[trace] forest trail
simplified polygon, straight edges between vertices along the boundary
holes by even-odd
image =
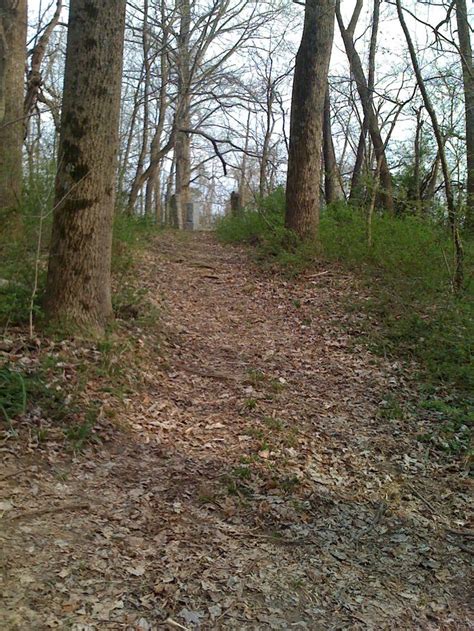
[[[220,246],[211,234],[163,234],[144,257],[145,285],[161,310],[163,321],[158,351],[149,350],[151,360],[146,369],[147,392],[127,399],[117,418],[125,428],[107,444],[88,450],[73,461],[64,453],[7,454],[7,470],[14,474],[2,480],[1,540],[3,551],[1,629],[149,630],[160,629],[313,629],[470,629],[474,623],[468,612],[469,539],[456,533],[466,522],[468,487],[456,468],[426,453],[426,446],[415,440],[423,421],[396,409],[396,397],[410,399],[405,367],[371,355],[360,341],[360,313],[349,314],[343,303],[360,291],[352,277],[334,266],[318,268],[293,281],[257,269],[243,249]]]

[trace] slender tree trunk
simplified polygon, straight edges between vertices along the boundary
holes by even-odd
[[[71,0],[70,7],[59,153],[54,214],[45,303],[48,319],[69,327],[101,332],[112,316],[110,273],[111,261],[112,229],[115,195],[115,176],[117,155],[125,13],[126,0]]]
[[[59,21],[63,4],[62,0],[57,0],[55,11],[52,18],[36,42],[31,55],[31,61],[27,81],[27,86],[24,104],[25,123],[24,128],[24,137],[26,137],[27,129],[27,117],[34,112],[38,101],[40,97],[43,79],[42,74],[42,64],[51,36]]]
[[[149,131],[149,97],[151,86],[151,69],[150,48],[148,28],[149,6],[148,0],[144,0],[143,5],[144,19],[143,17],[142,38],[143,66],[144,70],[143,89],[143,119],[142,140],[136,168],[135,176],[132,185],[128,206],[128,214],[132,215],[134,211],[135,203],[142,186],[139,184],[142,178],[146,156],[147,156]]]
[[[154,203],[154,207],[155,223],[159,226],[161,226],[163,221],[163,213],[161,185],[162,185],[161,172],[162,163],[160,163],[155,180],[153,193]],[[150,186],[150,179],[147,184],[147,187]],[[148,189],[147,194],[148,196]]]
[[[191,125],[190,114],[190,68],[191,64],[190,53],[191,9],[189,0],[176,0],[180,18],[180,30],[178,38],[179,58],[179,68],[177,110],[176,120],[177,132],[175,150],[175,197],[178,226],[182,230],[186,224],[187,209],[190,199],[191,161],[191,153],[190,136],[180,129],[190,129]]]
[[[343,198],[343,194],[341,189],[337,163],[335,153],[332,134],[331,121],[330,100],[329,85],[327,85],[324,107],[323,132],[323,149],[325,176],[325,198],[326,204],[331,204]]]
[[[367,119],[364,117],[357,147],[356,156],[351,181],[350,193],[349,198],[351,202],[356,203],[360,201],[361,197],[361,179],[366,153],[367,123]]]
[[[267,82],[266,91],[266,97],[265,128],[259,172],[259,194],[261,199],[269,192],[268,181],[268,172],[270,144],[274,128],[274,120],[272,114],[272,110],[274,106],[275,94],[271,81],[271,77],[269,77]]]
[[[134,95],[134,103],[131,116],[125,148],[123,154],[120,158],[118,181],[117,188],[120,205],[124,199],[125,194],[124,189],[124,180],[127,172],[132,145],[134,137],[135,128],[138,115],[139,105],[140,85],[138,85]],[[127,213],[131,214],[130,208],[130,204],[128,204],[126,209]]]
[[[421,138],[423,122],[421,117],[422,107],[419,107],[416,111],[416,124],[414,148],[414,196],[416,212],[420,216],[422,213],[421,186],[420,170],[421,156]]]
[[[241,167],[241,171],[238,183],[238,192],[242,208],[245,208],[248,200],[248,193],[247,170],[247,154],[249,146],[250,134],[251,113],[249,110],[247,118],[246,131],[244,147],[244,151],[242,157]]]
[[[322,131],[325,94],[327,86],[328,72],[334,33],[334,17],[335,7],[334,0],[306,0],[303,37],[297,54],[292,96],[292,107],[290,125],[290,141],[287,182],[285,226],[296,233],[300,239],[311,240],[317,236],[320,202]]]
[[[165,207],[166,211],[165,224],[172,227],[178,227],[178,221],[176,215],[176,206],[175,199],[172,193],[173,189],[173,185],[175,178],[176,163],[175,154],[174,150],[173,153],[170,168],[168,175],[166,184],[165,201]]]
[[[0,212],[16,210],[21,200],[22,182],[22,148],[24,136],[24,112],[23,108],[24,94],[24,77],[26,58],[27,4],[26,0],[0,0]]]
[[[337,19],[347,55],[349,60],[350,66],[356,82],[358,91],[374,149],[376,161],[380,161],[380,201],[386,210],[393,212],[394,207],[393,203],[392,182],[385,151],[385,146],[381,136],[380,128],[374,108],[372,95],[362,67],[361,61],[354,44],[352,29],[349,27],[345,28],[340,10],[340,0],[337,0],[336,9]]]
[[[465,106],[466,136],[467,176],[467,196],[465,226],[466,230],[472,234],[474,233],[474,75],[473,54],[470,35],[470,29],[467,11],[466,0],[456,0],[455,4],[459,43],[463,75]]]
[[[435,194],[438,178],[440,161],[439,152],[437,152],[431,171],[425,179],[422,185],[422,197],[423,207],[426,213],[428,205],[432,203]]]
[[[419,65],[414,45],[403,14],[403,10],[401,4],[401,0],[396,0],[397,13],[404,33],[418,86],[422,96],[424,105],[430,117],[437,144],[443,174],[449,222],[451,229],[455,253],[455,270],[453,280],[453,284],[456,290],[462,289],[463,281],[463,249],[458,230],[457,223],[456,212],[448,164],[447,162],[443,139],[435,111],[428,93],[425,84]]]
[[[153,191],[160,176],[161,165],[164,155],[174,146],[176,134],[175,129],[172,129],[169,140],[166,145],[162,148],[161,143],[166,120],[166,116],[168,108],[168,92],[169,66],[167,56],[168,31],[164,28],[163,35],[162,49],[160,57],[160,77],[159,110],[158,119],[150,147],[150,160],[149,165],[146,170],[135,179],[130,193],[129,202],[129,209],[133,210],[139,192],[145,183],[147,187],[146,191],[145,214],[151,216],[152,212],[152,205]],[[164,12],[162,12],[162,21],[165,22]]]
[[[354,169],[351,181],[351,186],[350,197],[351,201],[360,201],[361,178],[366,152],[366,141],[369,124],[368,123],[368,118],[364,115],[361,131],[358,144]],[[375,83],[375,63],[380,14],[380,0],[374,0],[372,19],[371,35],[369,53],[367,86],[372,100]]]

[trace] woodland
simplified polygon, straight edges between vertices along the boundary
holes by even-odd
[[[472,542],[472,422],[474,418],[474,120],[473,5],[461,0],[0,0],[0,628],[8,630],[208,630],[473,629],[474,617],[470,601]]]

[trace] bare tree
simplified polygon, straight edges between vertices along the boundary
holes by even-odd
[[[367,125],[374,149],[376,162],[380,164],[380,182],[381,186],[380,197],[382,205],[389,211],[393,212],[393,205],[392,182],[380,129],[373,103],[373,97],[363,70],[361,60],[354,43],[354,32],[364,0],[358,0],[348,27],[345,27],[340,8],[340,0],[336,0],[336,14],[340,30],[352,72],[356,82]]]
[[[446,156],[444,142],[438,122],[437,116],[426,88],[425,82],[419,65],[417,56],[413,42],[403,12],[401,0],[396,0],[396,7],[399,20],[404,33],[418,86],[423,99],[424,106],[427,111],[430,118],[437,144],[438,150],[444,181],[446,200],[448,211],[448,216],[451,229],[455,252],[455,270],[453,278],[453,285],[457,290],[461,289],[463,282],[463,249],[459,234],[457,223],[456,211],[451,181],[451,177]]]

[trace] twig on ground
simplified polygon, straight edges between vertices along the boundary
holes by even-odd
[[[165,623],[174,628],[179,629],[183,631],[189,631],[187,628],[175,621],[170,618],[168,618],[165,622]]]
[[[26,467],[24,468],[18,469],[9,473],[6,474],[1,477],[0,478],[0,482],[1,482],[17,475],[19,475],[28,471],[33,470],[34,467]]]
[[[76,503],[66,504],[45,509],[31,511],[15,516],[10,517],[8,521],[14,521],[26,519],[31,518],[35,518],[43,515],[57,512],[70,511],[85,509],[90,509],[91,504],[83,502],[81,503]]]

